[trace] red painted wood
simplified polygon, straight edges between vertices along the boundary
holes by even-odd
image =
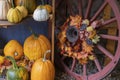
[[[90,9],[91,11],[92,1],[94,0],[89,0],[88,3],[88,4],[85,15],[85,19],[87,19],[89,17]]]
[[[107,4],[107,1],[105,1],[98,10],[94,15],[90,21],[92,22],[92,21],[96,19],[97,15],[98,17],[99,15]]]
[[[96,66],[98,70],[99,71],[103,70],[102,69],[100,64],[97,58],[94,60]]]
[[[110,52],[105,49],[105,48],[98,44],[97,47],[100,51],[101,51],[107,56],[111,59],[115,58],[114,57]]]
[[[119,40],[119,37],[110,35],[100,34],[101,38],[112,40]]]
[[[70,70],[69,69],[64,63],[61,59],[61,63],[65,70],[65,72],[66,72],[72,76],[76,78],[76,80],[83,80],[84,79],[83,76],[80,75],[75,73]]]
[[[76,63],[76,59],[74,57],[73,59],[72,66],[71,67],[71,71],[73,71]]]
[[[116,21],[116,20],[115,16],[114,18],[112,18],[108,20],[103,23],[102,24],[101,26],[107,25],[111,23]]]
[[[83,13],[82,8],[82,0],[78,0],[78,4],[79,14],[81,16],[83,16],[82,11]]]
[[[67,4],[66,2],[68,9],[69,15],[74,15],[73,11],[72,8],[73,10],[70,0],[67,0]]]
[[[87,65],[85,63],[83,66],[83,76],[84,80],[87,80],[87,76],[88,78],[87,73]]]

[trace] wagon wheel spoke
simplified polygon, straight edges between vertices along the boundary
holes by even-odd
[[[88,3],[88,4],[85,15],[85,19],[87,19],[89,16],[90,11],[92,3],[92,0],[89,0]]]
[[[101,51],[107,56],[111,59],[115,58],[114,57],[111,53],[99,44],[98,43],[97,48]]]
[[[107,1],[105,1],[98,10],[90,20],[91,22],[96,19],[97,15],[98,17],[99,15],[107,4]]]
[[[110,35],[100,34],[101,37],[105,39],[114,40],[119,40],[119,37]]]
[[[116,21],[116,20],[115,16],[114,18],[112,18],[103,22],[101,25],[103,26],[111,23]]]
[[[82,0],[78,0],[78,4],[79,14],[81,16],[83,16],[83,14],[82,11],[83,13],[82,8]]]
[[[87,65],[85,63],[83,66],[83,76],[85,80],[87,80],[87,67],[86,69]]]
[[[103,70],[102,69],[100,64],[97,58],[94,60],[96,66],[98,70],[99,71]]]
[[[69,0],[66,1],[66,2],[68,9],[68,11],[70,15],[74,15],[74,13],[72,9],[73,9]]]
[[[72,72],[76,64],[76,60],[77,59],[73,58],[71,69]]]

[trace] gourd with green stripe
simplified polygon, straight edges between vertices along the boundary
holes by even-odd
[[[23,17],[21,12],[14,6],[14,4],[13,0],[11,0],[12,2],[11,1],[12,5],[12,8],[10,8],[7,14],[7,19],[8,21],[13,23],[17,23],[21,21]]]
[[[22,6],[24,6],[25,8],[27,8],[29,14],[30,13],[30,14],[33,13],[36,7],[36,0],[14,0],[15,5],[17,6],[21,4]],[[21,3],[22,3],[22,4]]]
[[[12,68],[8,69],[6,75],[6,80],[30,80],[27,78],[29,78],[27,69],[21,66],[17,66],[16,62],[14,58],[10,56],[6,56],[5,58],[10,60],[12,63]]]

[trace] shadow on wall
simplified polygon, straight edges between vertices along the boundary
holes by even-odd
[[[6,29],[7,28],[0,28],[0,48],[2,48],[3,49],[5,44],[10,40],[14,39],[18,41],[23,45],[24,41],[27,37],[31,35],[31,33],[29,29],[30,26],[33,30],[34,31],[39,34],[42,34],[48,37],[48,22],[47,21],[45,22],[37,22],[35,21],[31,18],[26,18],[24,21],[19,24],[12,26],[11,26]]]

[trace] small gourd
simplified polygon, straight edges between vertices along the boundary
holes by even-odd
[[[16,7],[22,14],[23,18],[25,18],[28,14],[28,10],[23,6],[18,6]]]
[[[37,80],[54,80],[55,74],[55,69],[51,61],[46,59],[46,55],[51,52],[49,51],[51,50],[47,50],[44,55],[44,58],[41,58],[35,61],[32,67],[31,72],[31,80],[36,80],[37,77]]]
[[[34,12],[33,15],[33,19],[36,21],[47,21],[49,18],[49,11],[48,13],[47,9],[41,7],[37,7]],[[40,4],[40,6],[41,6],[41,5]]]
[[[0,20],[7,20],[7,14],[9,9],[11,8],[10,3],[8,0],[0,0]]]
[[[21,66],[17,66],[16,62],[14,58],[10,56],[6,56],[6,59],[10,60],[12,63],[12,67],[11,68],[7,70],[6,76],[6,80],[29,80],[29,77],[27,69]]]
[[[51,13],[52,13],[52,6],[48,4],[47,4],[44,6],[45,10],[46,8],[48,12]]]
[[[47,10],[49,14],[52,13],[52,6],[48,4],[44,4],[46,5],[40,5],[36,8],[40,8],[41,7]]]
[[[14,5],[13,0],[12,0],[11,4],[12,2],[12,8],[10,8],[7,14],[7,19],[8,21],[13,23],[17,23],[21,21],[23,17],[22,18],[22,14]]]
[[[28,13],[32,14],[30,13],[33,13],[36,7],[36,0],[14,0],[14,2],[16,6],[20,5],[20,4],[26,8],[27,8],[28,12]],[[21,3],[22,1],[22,5]]]
[[[10,56],[16,59],[20,59],[23,55],[23,49],[21,44],[16,40],[11,40],[5,45],[4,50],[4,55],[6,56]]]

